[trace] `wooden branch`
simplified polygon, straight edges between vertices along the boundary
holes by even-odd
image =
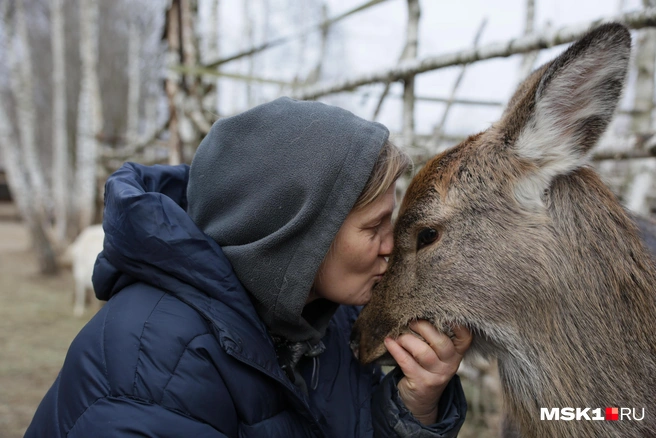
[[[635,160],[656,158],[656,133],[644,133],[642,134],[636,134],[626,137],[610,137],[604,138],[598,146],[596,146],[590,157],[591,161],[595,162],[611,160]],[[426,146],[430,139],[429,135],[416,135],[414,144],[405,148],[413,159],[422,164],[436,154]],[[466,139],[466,136],[444,134],[442,140],[449,143],[454,146]],[[402,138],[402,134],[398,133],[391,133],[392,141]]]
[[[200,99],[196,96],[191,96],[187,98],[184,104],[184,112],[189,118],[202,136],[206,135],[210,130],[212,123],[207,119],[203,113],[202,104]]]
[[[430,149],[434,149],[439,144],[442,133],[443,133],[447,118],[460,85],[469,64],[463,65],[459,74],[454,83],[449,99],[446,103],[440,122],[434,127],[433,135],[429,141],[428,145]],[[474,38],[473,45],[474,50],[478,47],[481,36],[487,24],[487,18],[484,18],[479,26]]]
[[[399,63],[408,60],[412,59],[416,59],[416,53],[418,41],[417,40],[417,36],[414,37],[414,42],[412,42],[410,37],[411,25],[412,19],[413,21],[412,11],[409,4],[408,17],[408,28],[407,30],[408,34],[406,38],[406,42],[399,58]],[[382,106],[389,92],[391,83],[390,81],[384,83],[385,85],[383,91],[379,97],[378,102],[374,111],[372,118],[375,121],[378,117],[382,108]],[[414,44],[414,48],[415,52],[414,56],[409,57],[409,51],[412,50],[411,44]]]
[[[251,13],[252,7],[251,0],[242,0],[242,9],[244,25],[244,34],[242,37],[251,48],[254,44],[253,18]],[[247,107],[250,108],[255,106],[253,96],[253,89],[251,81],[247,81],[245,85]],[[255,56],[249,56],[246,61],[247,63],[247,75],[252,77],[254,74],[254,60]]]
[[[503,107],[507,104],[500,101],[471,99],[465,98],[456,98],[451,101],[450,97],[428,96],[415,96],[416,101],[439,103],[448,103],[450,102],[454,105],[479,106],[492,107]],[[627,110],[620,109],[616,113],[626,115],[634,115],[641,112],[633,109]],[[404,95],[392,93],[388,97],[402,99]],[[362,93],[362,97],[368,97],[368,93]]]
[[[280,80],[255,76],[251,76],[215,70],[200,66],[194,66],[192,67],[180,65],[169,66],[170,70],[177,73],[181,73],[189,75],[195,75],[199,76],[204,75],[219,77],[223,77],[233,79],[252,82],[256,82],[272,84],[284,86],[292,86],[292,83]]]
[[[379,72],[369,73],[349,79],[332,83],[308,87],[295,93],[294,97],[298,99],[314,99],[325,95],[354,89],[363,85],[391,81],[398,81],[409,76],[450,66],[470,63],[482,60],[508,56],[551,47],[571,42],[580,38],[592,28],[606,22],[613,21],[620,22],[632,29],[639,29],[647,27],[656,27],[656,7],[624,14],[610,19],[604,18],[587,23],[565,27],[539,34],[529,35],[504,42],[489,44],[477,49],[467,49],[462,51],[406,62],[398,66]]]
[[[168,128],[169,124],[168,120],[163,124],[149,137],[140,141],[121,148],[112,148],[104,147],[101,153],[101,157],[104,159],[118,159],[125,160],[141,152],[149,145],[156,141],[163,132]]]
[[[195,42],[194,19],[194,13],[192,10],[192,0],[179,0],[179,28],[181,32],[180,37],[180,44],[182,56],[181,63],[188,67],[192,67],[198,64],[198,55]],[[198,79],[195,75],[186,75],[183,82],[185,91],[191,95],[195,94],[199,84]]]
[[[404,85],[403,100],[403,144],[408,145],[413,143],[415,127],[415,120],[414,113],[415,100],[414,96],[415,92],[415,76],[405,77]],[[404,56],[401,62],[408,60],[413,60],[417,58],[418,42],[419,22],[421,14],[419,0],[407,0],[408,8],[408,21],[406,35],[406,46]]]
[[[334,24],[356,13],[364,10],[388,0],[370,0],[356,7],[337,16],[316,24],[301,32],[273,39],[269,41],[240,52],[204,65],[204,68],[211,69],[235,60],[261,52],[270,48],[307,35],[311,33]]]
[[[635,82],[635,94],[633,104],[633,108],[638,111],[632,119],[631,128],[631,132],[643,132],[650,131],[652,127],[652,112],[654,108],[654,103],[653,98],[655,85],[654,81],[656,57],[656,29],[643,29],[638,33],[637,40],[635,44],[635,55],[634,59],[637,75]],[[646,4],[649,0],[644,0]]]
[[[519,72],[519,82],[523,81],[531,72],[539,54],[539,50],[526,53],[522,58],[522,61]],[[530,35],[534,33],[535,23],[535,0],[526,0],[526,17],[524,35]]]
[[[601,150],[593,152],[591,157],[592,161],[618,160],[630,160],[651,158],[656,157],[656,134],[651,132],[649,133],[634,134],[630,136],[618,138],[609,137],[602,140],[601,144],[596,148]]]
[[[165,83],[165,89],[168,101],[169,117],[169,164],[175,165],[180,163],[182,159],[182,143],[180,138],[179,125],[180,116],[179,112],[178,103],[181,99],[179,95],[181,78],[179,74],[185,71],[178,71],[170,67]],[[181,7],[180,0],[173,0],[167,12],[167,21],[165,38],[168,43],[168,51],[169,58],[176,64],[183,63],[181,27],[182,26],[180,9]],[[179,66],[182,68],[189,68],[186,66]]]
[[[321,33],[320,52],[317,63],[307,76],[305,80],[305,84],[308,85],[317,83],[320,79],[323,67],[325,57],[326,57],[330,27],[331,26],[326,26],[321,29]],[[324,21],[327,21],[327,7],[325,3],[322,6],[321,11]]]
[[[594,161],[602,161],[613,160],[617,161],[624,160],[631,160],[651,158],[656,157],[656,150],[650,150],[646,151],[641,151],[607,152],[603,152],[597,153],[592,155],[591,160]]]

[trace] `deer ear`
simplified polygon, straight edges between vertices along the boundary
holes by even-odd
[[[539,175],[534,175],[529,183],[533,188],[530,192],[538,191],[538,195],[548,187],[555,176],[569,172],[582,165],[582,158],[597,142],[608,126],[618,103],[626,76],[631,47],[631,37],[627,29],[619,24],[607,24],[599,27],[589,33],[549,64],[539,69],[519,88],[503,118],[507,135],[514,144],[513,148],[517,154],[535,165]]]

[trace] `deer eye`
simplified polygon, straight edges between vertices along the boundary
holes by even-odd
[[[419,233],[417,239],[417,251],[418,251],[427,246],[435,242],[439,238],[439,234],[437,230],[433,228],[423,228]]]

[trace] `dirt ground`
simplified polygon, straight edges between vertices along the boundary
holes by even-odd
[[[0,203],[0,438],[15,438],[22,437],[33,416],[38,405],[56,377],[64,360],[67,349],[75,336],[90,318],[94,310],[88,310],[82,319],[74,318],[72,314],[73,281],[70,271],[65,270],[57,277],[39,277],[35,256],[30,250],[27,230],[18,220],[11,207]],[[460,433],[460,438],[479,438],[496,437],[499,417],[498,400],[479,390],[476,385],[463,379],[463,384],[470,406],[466,422]]]
[[[92,315],[88,311],[81,320],[72,317],[72,278],[69,270],[56,277],[47,278],[39,276],[35,256],[30,252],[28,235],[24,226],[14,218],[7,206],[0,206],[0,438],[22,437],[39,403],[58,374],[71,341]]]

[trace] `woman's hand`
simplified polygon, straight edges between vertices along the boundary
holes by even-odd
[[[472,340],[472,335],[465,327],[459,326],[453,327],[454,338],[453,342],[446,334],[439,332],[429,321],[422,320],[410,323],[410,329],[420,335],[423,339],[409,333],[402,335],[396,340],[385,338],[385,345],[389,352],[394,358],[405,375],[398,383],[399,394],[408,409],[418,421],[425,425],[434,424],[437,418],[438,403],[441,396],[448,383],[456,372],[462,359]]]

